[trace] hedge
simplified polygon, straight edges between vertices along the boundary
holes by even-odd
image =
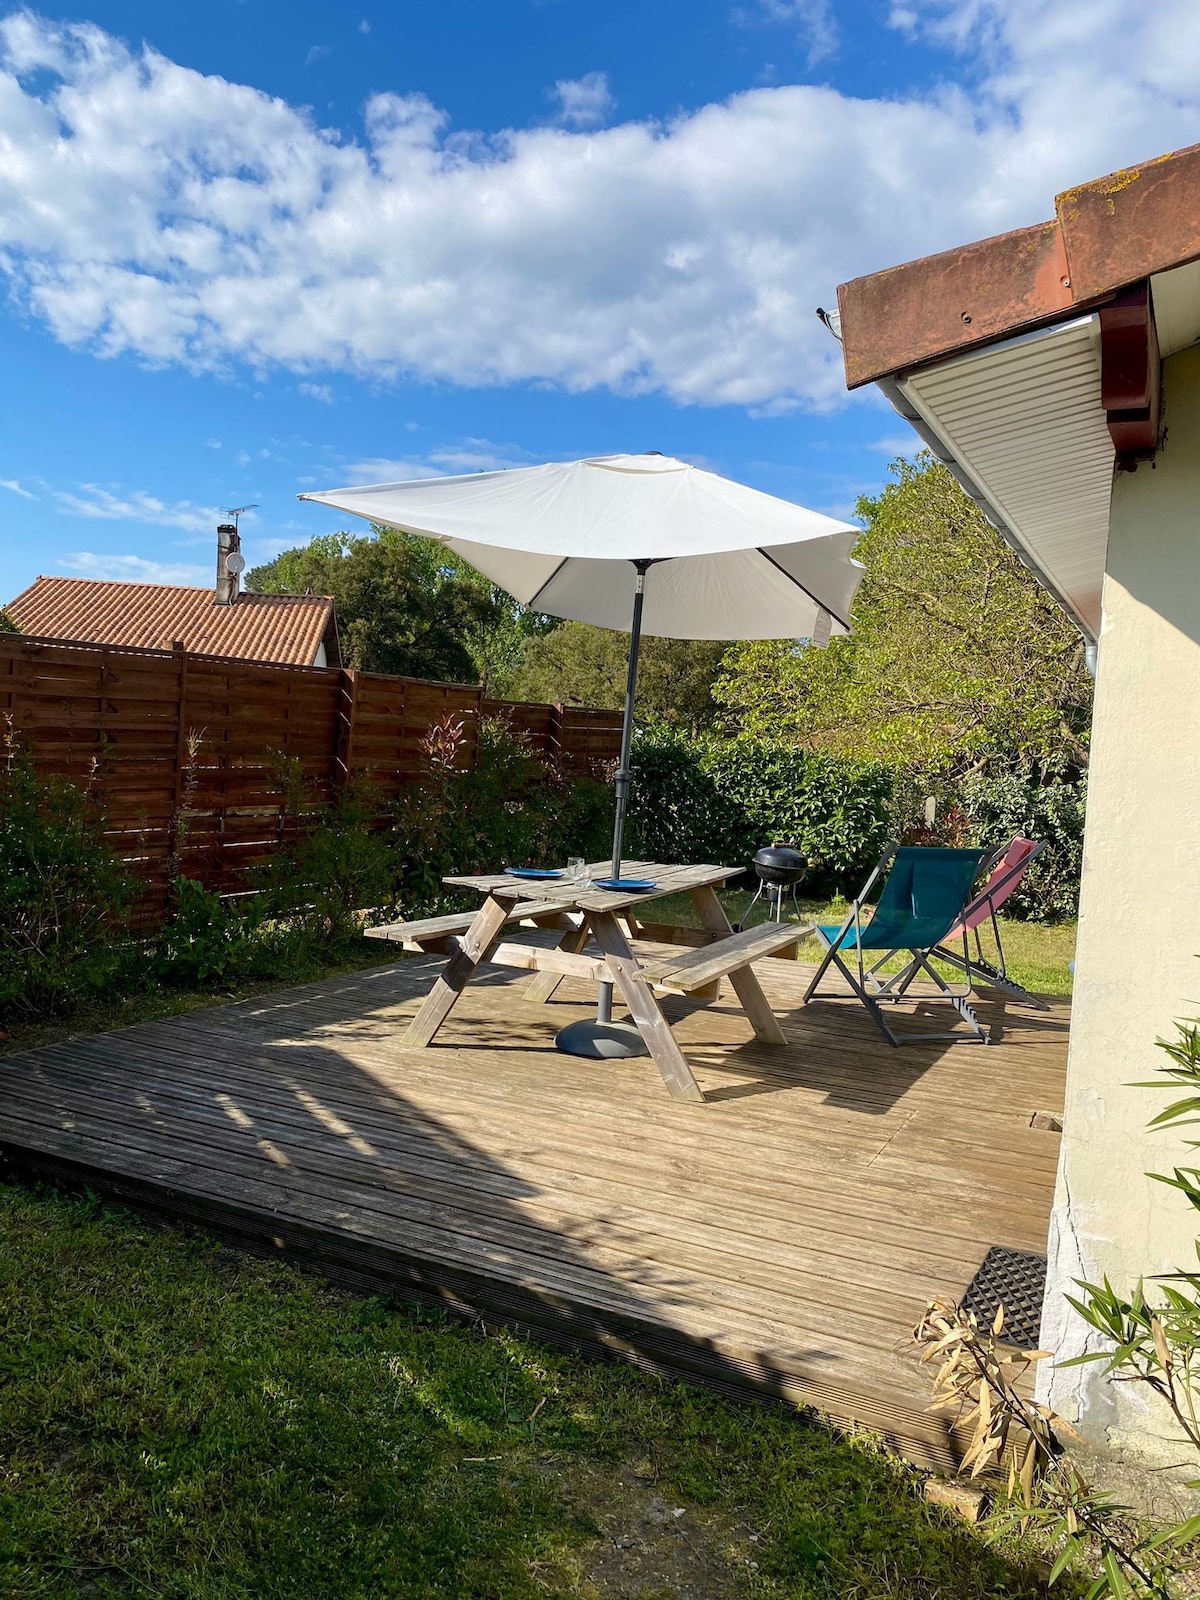
[[[883,764],[849,761],[792,745],[743,737],[727,740],[658,727],[640,731],[634,749],[635,780],[627,853],[654,860],[719,863],[750,868],[754,851],[776,840],[793,842],[812,862],[805,889],[814,896],[855,894],[889,838],[994,848],[1021,832],[1050,842],[1024,889],[1009,903],[1009,914],[1032,920],[1057,920],[1076,915],[1082,855],[1085,779],[996,757],[987,771],[953,784]],[[931,830],[922,826],[921,810],[925,794],[938,795],[938,819]]]
[[[884,764],[848,762],[791,745],[744,739],[725,741],[684,736],[670,729],[644,731],[635,744],[636,781],[630,828],[631,851],[650,859],[684,862],[712,862],[749,868],[756,849],[777,840],[794,843],[813,863],[806,885],[813,894],[853,893],[891,835],[894,826],[892,773]]]

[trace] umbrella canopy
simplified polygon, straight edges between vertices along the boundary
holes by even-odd
[[[655,563],[646,578],[641,630],[659,636],[696,639],[815,638],[848,631],[850,604],[863,570],[849,556],[861,530],[669,457],[652,454],[613,456],[509,470],[302,494],[299,498],[327,505],[390,528],[435,538],[532,610],[627,631],[637,583],[633,562]]]

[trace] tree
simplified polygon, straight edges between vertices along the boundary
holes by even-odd
[[[18,634],[21,631],[6,608],[0,607],[0,633]]]
[[[570,620],[526,644],[523,663],[512,679],[511,692],[514,698],[613,709],[624,705],[630,640],[629,634]],[[678,640],[646,635],[642,640],[638,680],[638,707],[641,712],[697,729],[711,724],[717,712],[710,690],[728,645],[724,642]]]
[[[821,650],[804,642],[766,641],[734,646],[713,692],[749,733],[774,731],[841,754],[960,774],[985,764],[990,753],[1086,765],[1091,692],[1081,636],[1056,603],[1032,577],[942,465],[924,452],[914,461],[893,462],[891,482],[877,499],[861,498],[857,510],[866,527],[854,553],[867,566],[852,611],[853,632]]]
[[[524,608],[503,588],[493,583],[469,564],[433,541],[418,540],[436,552],[441,573],[463,585],[473,598],[464,640],[485,695],[514,698],[513,685],[522,668],[530,641],[545,636],[560,626],[559,620]]]
[[[514,670],[526,630],[537,626],[512,599],[434,541],[379,527],[371,535],[335,534],[318,537],[307,546],[289,550],[246,574],[246,589],[254,593],[326,593],[334,598],[343,653],[348,665],[374,671],[445,680],[482,683],[486,692],[499,692],[498,678]]]

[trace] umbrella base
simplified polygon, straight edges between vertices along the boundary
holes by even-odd
[[[555,1039],[555,1046],[560,1052],[591,1059],[617,1059],[648,1055],[649,1051],[637,1028],[631,1023],[603,1022],[591,1018],[575,1022],[560,1030]]]

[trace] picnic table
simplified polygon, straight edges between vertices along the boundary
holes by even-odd
[[[808,927],[768,922],[738,933],[732,930],[715,890],[743,869],[713,865],[685,866],[631,860],[623,864],[623,876],[655,880],[653,890],[617,891],[565,878],[534,881],[506,874],[445,877],[446,886],[480,892],[485,897],[478,911],[371,928],[367,936],[397,941],[410,949],[446,951],[449,958],[401,1041],[405,1048],[428,1047],[469,983],[485,962],[532,971],[536,976],[525,992],[526,999],[545,1003],[565,976],[616,985],[672,1097],[695,1102],[705,1098],[656,998],[655,990],[715,1000],[721,978],[727,976],[759,1042],[780,1047],[788,1042],[753,970],[752,963],[796,945],[812,931]],[[702,925],[697,944],[670,950],[638,948],[638,907],[680,892],[688,895]],[[504,940],[505,928],[522,925],[559,930],[561,936],[553,947]],[[609,863],[593,863],[587,869],[588,878],[607,875]]]

